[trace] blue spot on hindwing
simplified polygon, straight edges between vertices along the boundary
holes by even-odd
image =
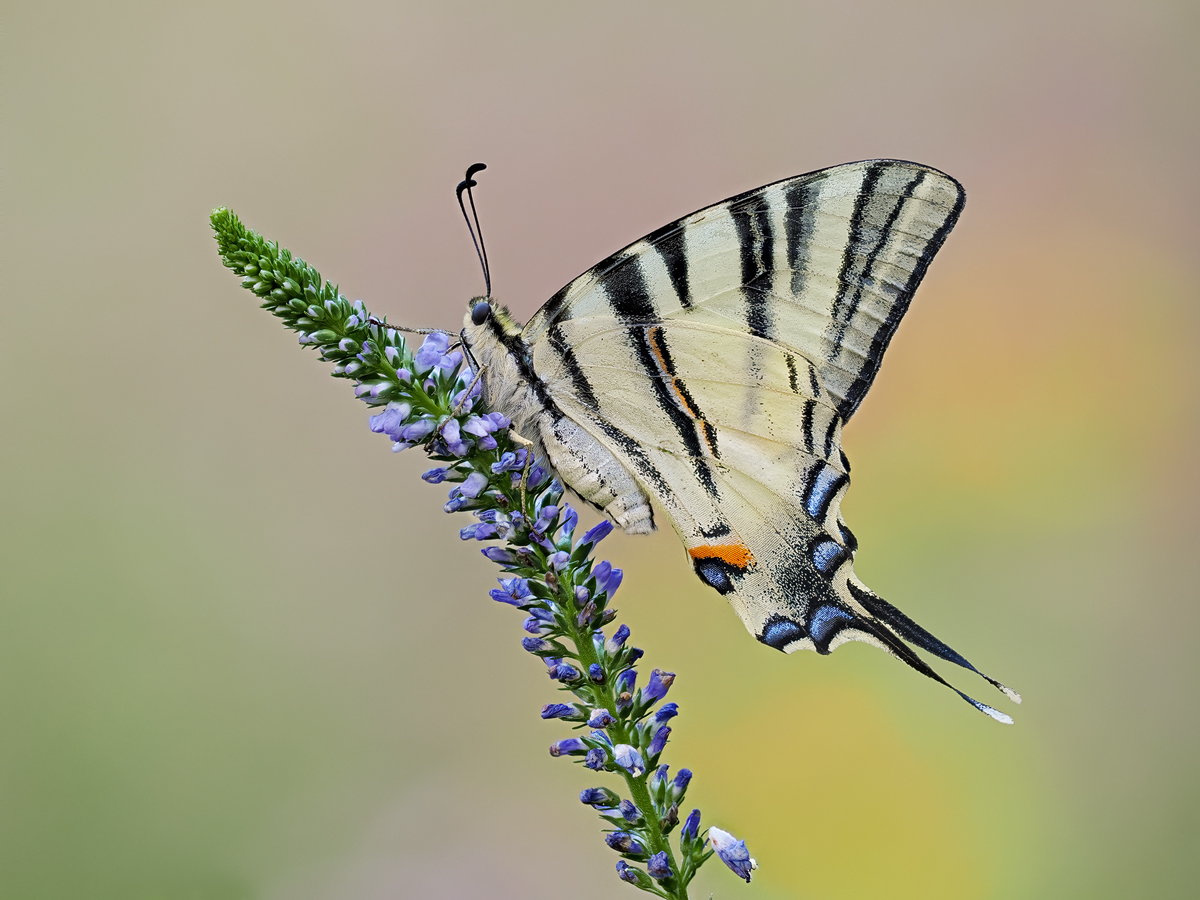
[[[758,639],[762,642],[783,652],[788,644],[805,637],[805,632],[802,626],[792,620],[777,616],[773,616],[765,625],[761,634]]]
[[[723,594],[733,591],[733,585],[723,563],[717,560],[698,560],[695,564],[695,570],[700,578],[707,584]]]
[[[823,521],[833,498],[847,480],[846,476],[828,465],[822,465],[812,481],[805,503],[806,510],[813,518],[819,522]]]
[[[846,550],[835,541],[827,537],[822,537],[812,546],[812,560],[815,567],[824,575],[828,575],[836,569],[847,556]]]
[[[826,605],[818,608],[811,617],[809,623],[809,631],[815,643],[824,644],[842,621],[852,621],[854,617],[849,613],[835,606]]]

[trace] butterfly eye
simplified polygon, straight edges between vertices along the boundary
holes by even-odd
[[[479,326],[483,324],[489,318],[491,311],[490,304],[484,300],[474,305],[471,314],[471,318],[474,325]]]

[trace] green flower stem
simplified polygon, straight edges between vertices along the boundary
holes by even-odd
[[[624,771],[623,777],[634,803],[646,818],[651,846],[654,852],[666,851],[673,872],[677,875],[672,881],[678,888],[678,892],[663,893],[662,896],[679,900],[687,900],[686,885],[679,877],[680,872],[671,845],[661,826],[646,782],[652,772],[648,767],[639,777]],[[568,634],[577,649],[577,656],[584,670],[599,660],[590,636],[581,635],[578,627],[572,627]],[[606,683],[599,699],[608,712],[620,720],[612,683]],[[621,729],[620,737],[623,742],[634,743],[635,736],[632,727]]]

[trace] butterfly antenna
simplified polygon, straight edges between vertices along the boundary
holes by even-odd
[[[471,176],[487,168],[484,163],[475,163],[467,168],[464,179],[456,188],[457,199],[471,235],[485,277],[486,296],[490,298],[491,292],[490,271],[483,239],[482,231],[473,197],[472,188],[478,184]],[[464,190],[467,194],[471,208],[471,216],[468,216],[463,199]],[[474,225],[471,224],[474,217]]]
[[[396,331],[421,335],[427,335],[437,333],[452,334],[444,329],[428,328],[415,328],[392,324],[371,315],[367,318],[370,323],[382,328],[395,330]]]

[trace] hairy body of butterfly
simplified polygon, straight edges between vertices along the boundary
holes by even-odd
[[[849,483],[849,464],[840,444],[841,428],[858,407],[923,274],[958,217],[965,197],[957,182],[935,169],[907,162],[877,159],[821,170],[750,191],[676,221],[606,259],[556,293],[523,329],[500,306],[476,297],[464,321],[463,340],[480,366],[485,398],[551,463],[564,483],[632,534],[654,530],[652,498],[658,502],[683,540],[698,577],[726,597],[753,635],[783,652],[809,648],[823,654],[852,639],[885,649],[925,675],[947,685],[905,642],[977,672],[971,663],[863,586],[852,571],[857,542],[841,517],[840,504]],[[1012,719],[952,688],[971,704],[1002,722]],[[1020,696],[985,675],[1017,703]]]

